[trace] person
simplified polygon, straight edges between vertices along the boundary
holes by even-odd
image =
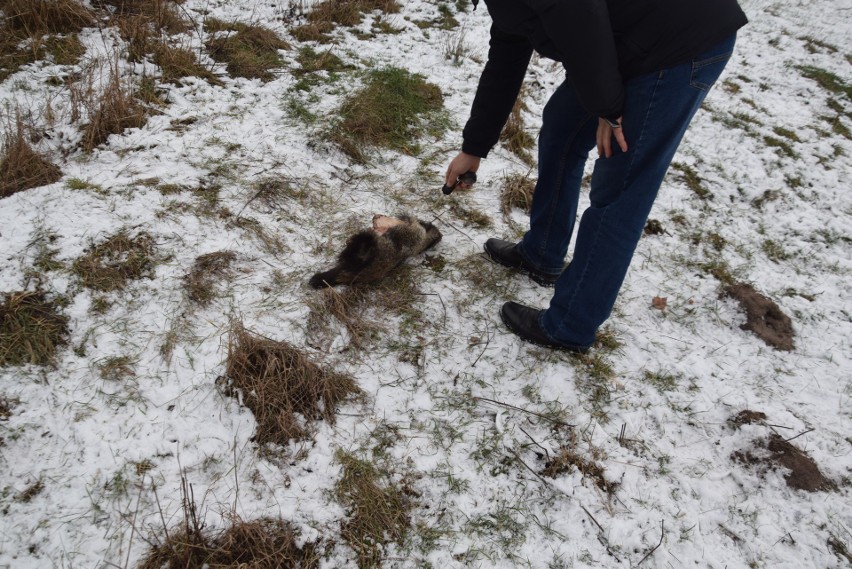
[[[462,132],[462,149],[447,167],[445,184],[451,185],[467,172],[475,172],[496,142],[519,93],[532,53],[561,62],[567,75],[563,83],[552,93],[543,111],[538,146],[538,176],[530,212],[530,227],[518,244],[493,238],[484,244],[486,254],[496,262],[528,274],[538,284],[556,287],[548,307],[542,310],[513,302],[503,304],[500,314],[506,326],[525,341],[548,347],[586,353],[594,342],[597,329],[609,317],[658,190],[686,128],[732,54],[737,31],[748,22],[736,0],[484,0],[492,20],[488,58],[481,75],[468,120]],[[596,146],[598,155],[591,178],[590,205],[582,215],[571,261],[564,265],[576,218],[582,175],[589,152]]]

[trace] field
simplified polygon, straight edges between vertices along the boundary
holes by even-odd
[[[341,0],[281,2],[134,0],[0,0],[0,359],[0,569],[212,567],[423,568],[841,568],[852,562],[852,1],[740,0],[751,21],[739,34],[735,55],[691,126],[667,176],[614,311],[589,355],[577,356],[525,345],[501,324],[497,311],[509,299],[544,308],[552,292],[484,258],[481,245],[491,236],[516,240],[524,231],[542,107],[565,74],[558,64],[535,57],[501,142],[483,163],[474,189],[442,195],[443,171],[457,151],[488,47],[488,8],[462,0]],[[436,247],[408,261],[381,283],[317,291],[306,285],[375,214],[410,214],[437,225],[444,237]],[[761,317],[771,301],[772,337],[759,337]]]

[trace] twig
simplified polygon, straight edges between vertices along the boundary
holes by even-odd
[[[517,427],[533,442],[533,444],[537,446],[543,450],[548,460],[550,460],[550,457],[548,449],[539,443],[525,430],[521,426]]]
[[[664,535],[664,520],[661,520],[661,535],[659,543],[653,548],[637,563],[637,567],[643,563],[647,559],[660,547],[663,541]]]
[[[491,335],[488,329],[488,325],[486,321],[486,341],[485,346],[479,355],[474,361],[471,365],[471,368],[475,367],[478,362],[488,348],[490,344]]]
[[[785,440],[785,442],[788,442],[797,438],[803,435],[813,431],[815,430],[814,428],[810,428],[797,435]]]
[[[487,402],[526,413],[540,418],[555,424],[572,428],[576,427],[575,425],[564,422],[533,411],[516,406],[480,396],[473,396],[474,400],[478,400]]]
[[[778,428],[791,430],[794,428],[793,427],[777,425],[773,424],[767,424],[765,425],[769,427]]]
[[[434,216],[433,221],[438,220],[452,228],[467,238],[467,239],[476,244],[477,242],[466,233],[462,231],[452,223],[442,218],[443,213],[439,214],[435,213],[435,218]]]
[[[133,517],[131,524],[131,530],[128,545],[128,551],[125,563],[125,569],[129,566],[130,555],[132,550],[132,541],[134,536],[137,518],[140,506],[141,501],[141,497],[144,486],[145,475],[143,474],[142,480],[139,487],[139,493],[137,497],[137,505]]]
[[[736,543],[739,543],[743,541],[743,538],[742,538],[722,524],[719,524],[718,528],[719,527],[722,532]]]

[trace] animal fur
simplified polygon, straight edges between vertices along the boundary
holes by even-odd
[[[408,216],[394,218],[378,215],[373,217],[373,227],[362,231],[349,238],[334,267],[326,271],[317,273],[308,282],[313,288],[331,287],[342,284],[366,283],[381,280],[408,257],[419,254],[439,242],[442,237],[441,233],[433,224]]]

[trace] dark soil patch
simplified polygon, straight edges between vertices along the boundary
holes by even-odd
[[[765,413],[751,410],[743,410],[728,419],[728,424],[735,429],[737,429],[743,425],[758,424],[764,424],[767,417]]]
[[[742,283],[735,283],[724,288],[722,294],[737,300],[746,313],[747,322],[741,328],[752,332],[769,345],[780,350],[791,351],[794,347],[793,339],[794,335],[791,319],[785,314],[781,310],[775,302],[758,292],[750,285]]]
[[[310,360],[306,353],[285,341],[277,341],[255,335],[245,330],[241,324],[236,324],[231,332],[228,348],[227,368],[223,379],[227,381],[224,390],[227,395],[240,396],[242,401],[254,414],[257,424],[253,440],[261,445],[268,443],[286,445],[291,440],[303,440],[310,436],[308,421],[322,419],[334,424],[336,405],[349,396],[361,392],[351,377],[321,368]]]
[[[653,219],[648,219],[644,228],[644,235],[662,235],[666,232],[662,224],[659,220]]]
[[[812,492],[821,491],[832,491],[837,489],[836,484],[822,474],[813,459],[789,442],[785,440],[777,434],[772,434],[769,438],[755,441],[755,449],[768,452],[737,451],[733,453],[731,458],[735,461],[757,468],[761,475],[768,470],[783,468],[789,471],[785,476],[786,483],[791,488]]]

